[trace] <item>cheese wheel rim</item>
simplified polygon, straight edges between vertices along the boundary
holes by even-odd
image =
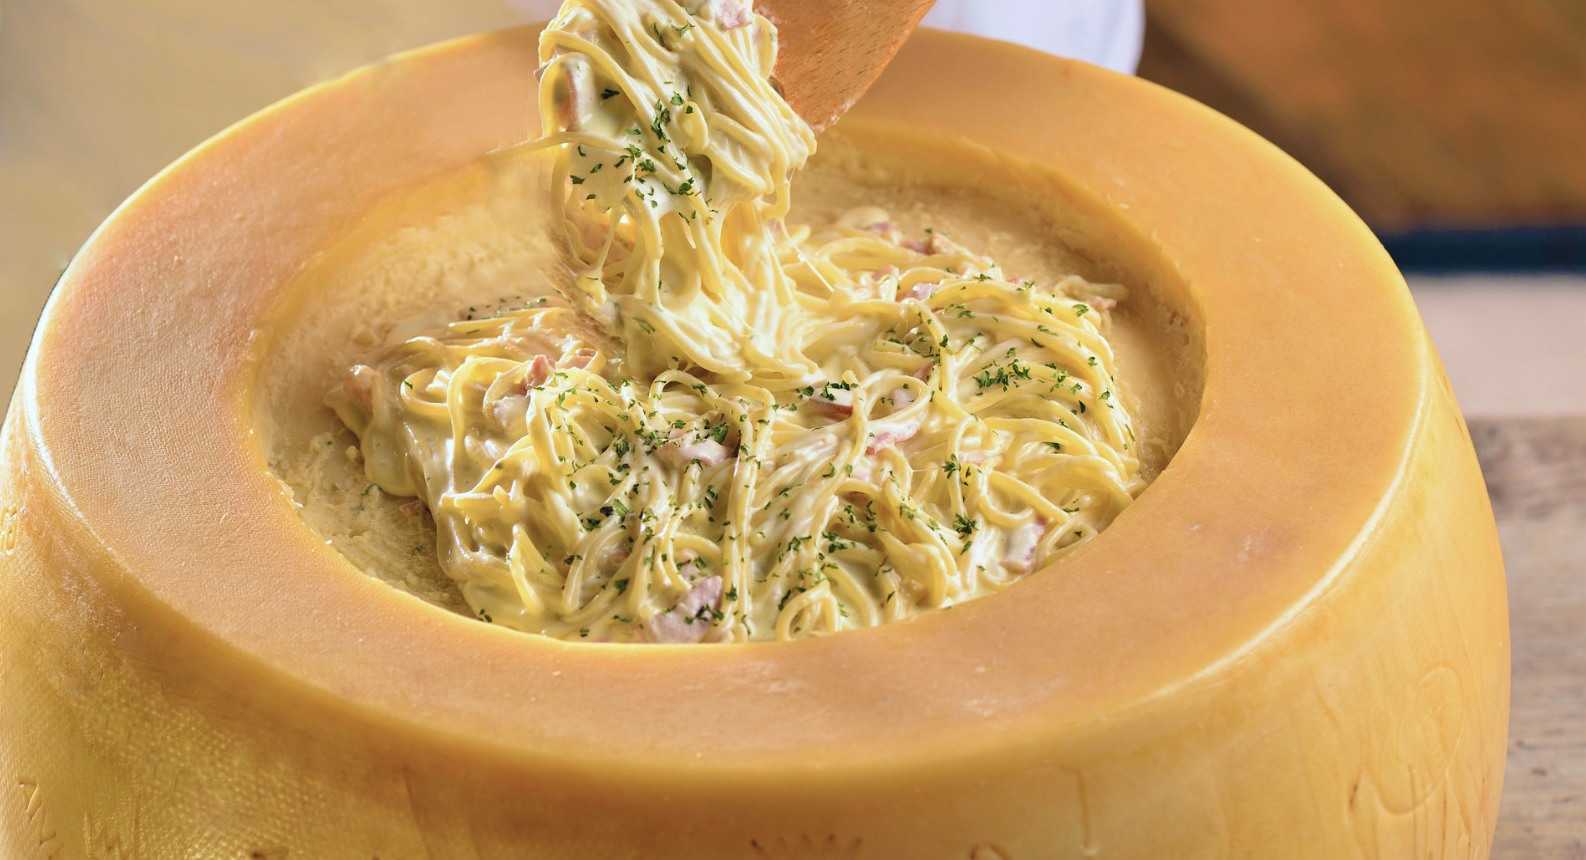
[[[805,641],[714,647],[596,645],[527,637],[434,609],[365,576],[303,524],[264,461],[251,412],[275,294],[324,239],[383,194],[530,136],[535,29],[466,38],[406,55],[297,95],[220,134],[150,181],[97,231],[66,272],[43,319],[13,407],[27,446],[86,550],[106,560],[92,570],[148,616],[191,624],[239,666],[265,670],[357,714],[447,736],[517,761],[557,761],[647,779],[800,772],[834,783],[877,770],[929,772],[994,752],[1005,763],[1030,748],[1070,748],[1240,667],[1337,587],[1405,491],[1417,441],[1449,395],[1402,278],[1367,228],[1315,178],[1278,150],[1215,112],[1151,84],[1007,45],[927,30],[915,37],[845,125],[952,137],[1052,173],[1092,239],[1151,268],[1204,339],[1205,363],[1198,418],[1169,467],[1103,534],[1049,571],[1002,593],[901,624]],[[1021,82],[1019,98],[982,93],[980,79]]]

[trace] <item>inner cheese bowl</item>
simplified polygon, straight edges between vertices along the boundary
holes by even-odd
[[[111,217],[77,256],[46,312],[6,424],[0,506],[0,770],[28,796],[0,805],[0,845],[18,854],[54,839],[61,856],[96,856],[117,846],[158,856],[771,856],[982,857],[1394,856],[1438,844],[1451,856],[1486,856],[1497,811],[1508,709],[1508,618],[1495,528],[1467,432],[1401,277],[1367,228],[1315,178],[1262,140],[1209,110],[1151,85],[1006,45],[923,30],[822,144],[791,221],[880,195],[905,218],[936,216],[992,245],[1027,246],[1025,266],[1067,268],[1129,287],[1114,324],[1122,374],[1134,389],[1150,486],[1097,538],[1004,591],[899,623],[788,642],[687,646],[560,642],[478,622],[425,554],[424,522],[400,520],[398,501],[365,491],[322,398],[333,374],[399,320],[519,291],[542,275],[532,175],[503,151],[536,134],[531,98],[537,30],[511,30],[416,51],[298,95],[230,129],[161,173]]]

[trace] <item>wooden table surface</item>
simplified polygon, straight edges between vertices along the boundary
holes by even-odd
[[[1494,855],[1497,860],[1586,860],[1586,416],[1558,418],[1470,420],[1470,427],[1487,480],[1500,530],[1508,574],[1513,650],[1513,683],[1507,771]]]

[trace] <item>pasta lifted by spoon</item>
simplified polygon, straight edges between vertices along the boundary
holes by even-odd
[[[881,210],[860,207],[818,232],[784,226],[793,174],[814,151],[814,133],[770,84],[778,42],[770,21],[729,0],[685,5],[672,0],[569,0],[542,36],[540,105],[565,234],[568,302],[547,300],[411,340],[353,372],[331,401],[360,439],[369,477],[389,493],[421,496],[436,521],[441,564],[482,619],[570,640],[684,642],[783,639],[871,626],[959,603],[1006,587],[1104,528],[1141,487],[1133,434],[1105,331],[1107,310],[1122,291],[1073,276],[1048,284],[1010,277],[998,264],[936,233],[906,237]],[[594,343],[579,332],[582,315],[599,321],[610,343]]]

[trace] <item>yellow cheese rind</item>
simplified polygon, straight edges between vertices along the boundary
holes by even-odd
[[[380,196],[527,136],[535,32],[511,31],[433,47],[304,93],[223,133],[150,182],[98,231],[66,274],[45,315],[4,429],[0,506],[0,853],[9,856],[512,857],[1486,857],[1497,810],[1507,724],[1509,651],[1504,583],[1493,520],[1467,434],[1401,278],[1367,229],[1312,176],[1270,146],[1211,111],[1147,84],[1000,44],[922,31],[854,114],[852,124],[961,139],[1013,161],[1047,165],[1071,191],[1076,248],[1142,265],[1205,334],[1205,381],[1198,418],[1172,464],[1108,530],[1055,571],[996,596],[905,624],[794,643],[715,648],[588,646],[530,639],[426,606],[357,572],[304,525],[263,464],[251,413],[265,311],[316,250]]]

